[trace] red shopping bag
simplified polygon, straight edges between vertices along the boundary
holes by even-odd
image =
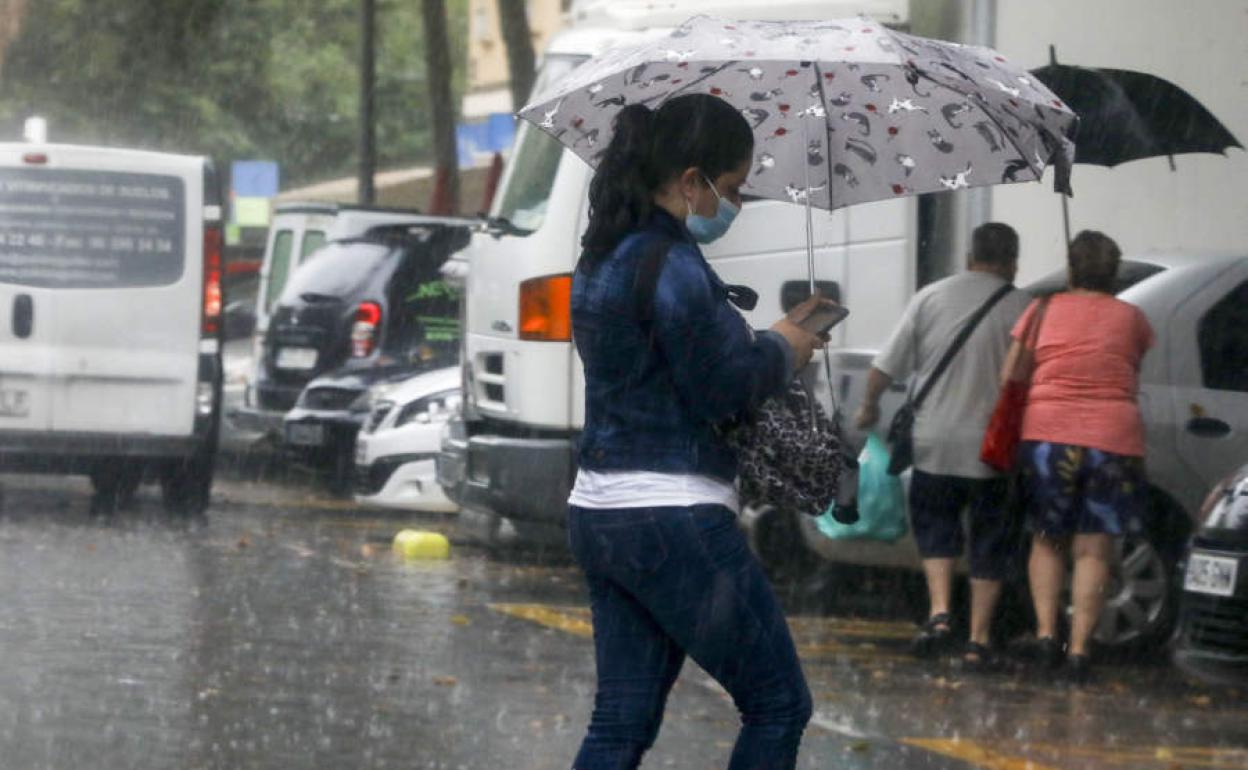
[[[1023,344],[1011,370],[1009,378],[1003,384],[981,444],[980,460],[1004,474],[1013,468],[1018,446],[1021,441],[1022,425],[1030,388],[1035,349],[1040,327],[1047,305],[1047,300],[1042,300],[1031,318],[1023,339]]]
[[[1000,392],[981,445],[980,460],[1002,472],[1007,472],[1012,469],[1018,446],[1021,440],[1022,423],[1030,385],[1027,381],[1019,381],[1011,379],[1004,384]]]

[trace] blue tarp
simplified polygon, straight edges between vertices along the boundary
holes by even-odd
[[[231,165],[231,190],[236,197],[245,198],[272,198],[279,193],[279,167],[276,162],[265,160],[250,160],[248,161],[234,161]]]
[[[505,113],[494,113],[483,121],[457,126],[456,132],[459,166],[470,167],[476,165],[478,157],[504,151],[510,148],[515,134],[515,121],[512,115]]]

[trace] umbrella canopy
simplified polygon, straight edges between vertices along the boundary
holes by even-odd
[[[736,106],[754,129],[754,166],[742,192],[829,209],[904,195],[1040,179],[1049,163],[1057,167],[1056,187],[1068,192],[1073,143],[1066,138],[1076,121],[1075,114],[1042,83],[991,49],[941,42],[894,32],[866,19],[807,22],[738,22],[699,16],[652,43],[610,51],[582,65],[519,112],[520,117],[547,131],[593,166],[610,142],[614,117],[626,104],[641,103],[654,107],[688,92],[712,94]]]
[[[1077,147],[1074,162],[1112,167],[1125,162],[1152,157],[1191,153],[1224,153],[1230,147],[1242,147],[1232,134],[1197,100],[1183,89],[1166,80],[1146,73],[1128,70],[1091,68],[1060,64],[1051,64],[1031,72],[1081,117],[1073,138]]]

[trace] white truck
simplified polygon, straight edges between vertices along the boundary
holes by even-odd
[[[490,531],[506,519],[525,537],[561,541],[566,499],[574,477],[576,439],[584,419],[582,368],[570,338],[569,291],[587,219],[587,196],[593,169],[544,133],[522,123],[491,214],[494,222],[493,232],[477,234],[465,254],[468,263],[464,344],[464,412],[450,427],[439,462],[440,482],[462,507],[465,520],[475,516]],[[852,307],[853,315],[834,332],[833,345],[870,348],[881,344],[916,286],[916,200],[896,200],[814,215],[816,277],[823,293]],[[882,23],[904,23],[907,2],[841,3],[823,2],[643,4],[618,2],[578,6],[573,12],[574,25],[553,40],[544,57],[536,88],[538,92],[584,60],[605,50],[660,35],[696,12],[714,12],[737,18],[824,18],[868,11]],[[725,281],[750,285],[761,297],[748,319],[764,328],[808,294],[805,211],[801,206],[766,200],[749,200],[731,231],[705,253]]]

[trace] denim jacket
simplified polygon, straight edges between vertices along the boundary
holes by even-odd
[[[714,426],[738,416],[784,390],[794,372],[794,353],[786,340],[775,332],[754,332],[728,300],[725,286],[706,261],[684,225],[660,208],[643,228],[625,237],[610,255],[588,272],[583,263],[574,274],[571,302],[574,342],[584,365],[586,382],[586,418],[579,448],[579,466],[596,472],[633,470],[708,475],[731,482],[737,474],[737,455],[721,439]],[[672,242],[662,264],[649,314],[637,307],[636,284],[639,264],[649,242],[659,236]]]

